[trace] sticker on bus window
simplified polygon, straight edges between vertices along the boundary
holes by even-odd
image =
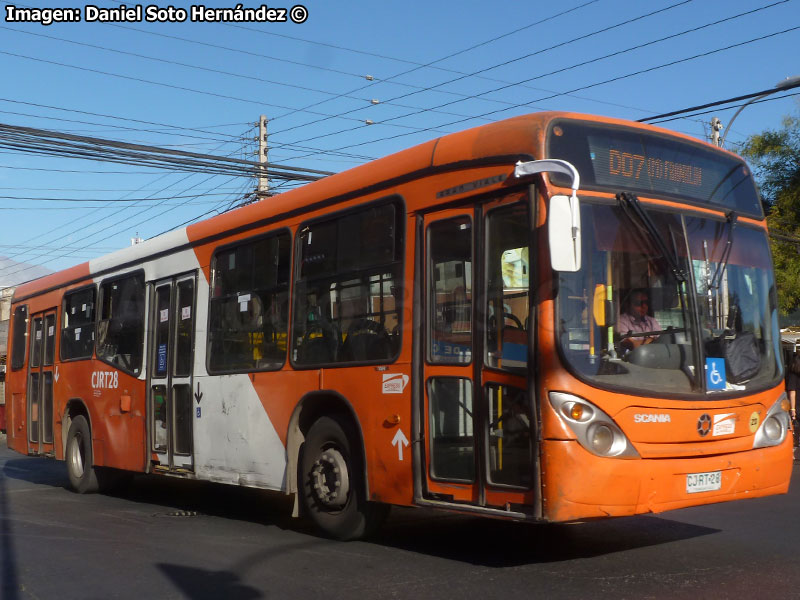
[[[80,340],[81,328],[76,328],[74,331],[75,337],[75,341],[79,341]]]
[[[706,365],[705,365],[707,389],[712,390],[721,390],[726,388],[726,383],[725,360],[722,358],[706,358]]]
[[[37,341],[41,340],[42,335],[42,331],[41,330],[37,330],[36,332],[36,336],[35,336]]]
[[[191,318],[191,306],[185,306],[187,307],[182,307],[181,312],[181,318],[182,320],[186,320]]]
[[[160,322],[163,323],[168,321],[169,315],[169,309],[163,309],[161,310],[160,311]]]
[[[248,305],[251,298],[251,294],[244,294],[238,296],[238,300],[240,307],[240,312],[246,312],[248,309]]]
[[[49,326],[48,331],[48,337],[53,337],[54,335],[54,326]]]
[[[157,354],[157,373],[161,374],[165,373],[167,369],[167,344],[159,344]]]

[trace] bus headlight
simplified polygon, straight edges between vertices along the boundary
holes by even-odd
[[[639,454],[622,431],[613,421],[610,416],[585,399],[569,394],[561,392],[550,392],[549,396],[550,402],[556,412],[574,433],[578,441],[586,450],[598,456],[620,458],[639,458]]]
[[[765,437],[772,441],[779,440],[783,432],[782,428],[779,421],[774,416],[770,416],[765,422],[763,426],[764,432]]]
[[[614,443],[614,433],[606,424],[600,423],[595,423],[588,429],[588,440],[597,455],[608,455],[612,448]]]
[[[772,446],[776,446],[782,443],[786,437],[789,430],[790,420],[789,414],[786,409],[788,404],[785,391],[772,406],[755,434],[754,439],[753,448],[759,448]]]

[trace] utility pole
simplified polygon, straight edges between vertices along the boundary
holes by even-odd
[[[711,141],[714,146],[721,147],[720,134],[723,127],[722,123],[719,118],[713,117],[711,120]]]
[[[258,162],[266,169],[268,161],[267,136],[267,117],[261,114],[258,124],[258,149],[256,152],[258,155]],[[256,191],[257,197],[262,198],[267,196],[269,188],[269,181],[265,170],[258,174],[258,183]]]

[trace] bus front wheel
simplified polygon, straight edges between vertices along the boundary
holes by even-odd
[[[71,486],[74,491],[81,494],[98,492],[99,486],[97,474],[93,465],[92,444],[90,430],[88,423],[83,415],[78,415],[73,419],[68,432],[66,450],[66,459],[68,475]]]
[[[367,536],[380,526],[388,514],[388,506],[367,501],[362,469],[357,448],[353,442],[356,438],[348,422],[341,418],[325,416],[316,421],[309,430],[303,445],[300,464],[302,485],[301,496],[305,511],[312,520],[326,535],[339,540],[351,540]]]

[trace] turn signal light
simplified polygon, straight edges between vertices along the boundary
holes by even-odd
[[[584,414],[584,406],[578,403],[574,403],[570,409],[570,417],[576,421],[580,421]]]
[[[791,409],[790,401],[786,398],[784,397],[781,402],[781,409],[786,412],[789,412]]]

